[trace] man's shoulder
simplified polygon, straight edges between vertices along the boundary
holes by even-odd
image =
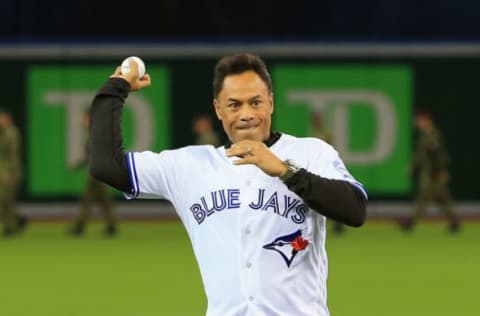
[[[323,140],[320,139],[315,137],[299,137],[284,133],[282,133],[282,137],[285,145],[288,146],[297,146],[304,147],[308,149],[316,149],[324,151],[327,150],[327,151],[334,150],[332,146]]]
[[[222,147],[217,148],[212,145],[191,145],[173,149],[164,150],[158,153],[162,155],[167,155],[180,158],[182,157],[193,158],[197,158],[210,156],[217,153],[217,150]]]
[[[196,165],[201,165],[206,162],[213,159],[218,153],[219,147],[218,149],[210,145],[193,145],[172,149],[167,149],[155,152],[156,151],[151,151],[133,152],[135,161],[145,163],[153,163],[170,164],[178,166],[183,166],[192,164],[194,161]]]

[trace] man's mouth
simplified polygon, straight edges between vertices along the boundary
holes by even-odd
[[[246,125],[242,126],[237,126],[236,130],[237,128],[237,130],[241,130],[245,131],[252,130],[258,127],[258,125]]]

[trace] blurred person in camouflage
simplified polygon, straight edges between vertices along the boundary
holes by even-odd
[[[19,186],[22,176],[21,147],[21,141],[19,131],[15,125],[12,117],[10,113],[4,109],[0,109],[0,212],[3,223],[3,236],[7,237],[22,231],[27,223],[27,219],[17,213],[16,203]]]
[[[448,230],[453,233],[459,231],[460,227],[460,223],[454,211],[452,200],[448,187],[449,176],[448,167],[449,159],[444,140],[441,133],[434,123],[432,115],[428,110],[423,109],[416,112],[414,120],[415,126],[418,131],[418,135],[416,143],[416,149],[411,168],[411,174],[415,174],[418,179],[416,198],[414,211],[414,215],[401,223],[401,228],[406,231],[411,231],[416,223],[424,214],[427,207],[430,202],[436,202],[441,211],[445,214],[449,221]]]
[[[318,138],[326,142],[331,145],[333,145],[333,138],[324,121],[322,112],[318,111],[312,111],[310,115],[311,124],[310,125],[310,136],[313,137]],[[333,229],[336,234],[342,234],[345,230],[345,226],[338,221],[334,221]]]
[[[321,112],[317,111],[313,111],[310,116],[311,122],[310,136],[318,138],[323,140],[329,144],[332,145],[333,141],[332,135],[331,134],[324,123],[323,115]]]
[[[216,147],[220,146],[220,142],[218,134],[214,131],[212,120],[210,116],[206,114],[200,114],[195,117],[193,121],[193,131],[196,137],[195,144],[198,145],[212,145]]]
[[[113,236],[118,233],[113,205],[113,199],[106,185],[94,178],[88,173],[84,191],[80,201],[80,208],[72,226],[70,227],[69,232],[73,235],[79,236],[83,234],[94,204],[96,203],[99,205],[104,217],[106,224],[104,231],[106,236]],[[81,122],[83,128],[85,148],[85,160],[74,166],[74,169],[87,168],[88,164],[88,157],[89,153],[88,146],[89,124],[89,111],[87,109],[82,113]]]

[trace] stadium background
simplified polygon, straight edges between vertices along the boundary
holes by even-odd
[[[176,147],[192,144],[191,122],[196,113],[211,112],[211,84],[213,63],[222,54],[240,51],[258,52],[267,60],[279,89],[289,85],[280,74],[287,68],[316,68],[321,82],[324,69],[357,69],[366,78],[386,68],[402,69],[406,74],[401,84],[403,119],[398,121],[405,153],[381,186],[386,174],[364,166],[348,165],[360,180],[372,183],[368,225],[358,230],[349,230],[345,236],[329,238],[327,243],[330,259],[329,304],[334,315],[476,315],[479,308],[474,296],[479,277],[476,271],[480,261],[477,248],[480,239],[478,219],[479,190],[474,181],[479,176],[475,162],[480,161],[475,127],[480,113],[477,88],[480,69],[480,4],[468,1],[415,2],[411,1],[319,1],[280,5],[272,1],[226,4],[219,1],[136,1],[135,5],[120,1],[115,6],[99,1],[6,1],[0,5],[0,57],[2,106],[11,110],[24,136],[23,150],[26,174],[20,197],[20,210],[33,221],[23,236],[10,240],[0,240],[0,281],[1,313],[12,315],[202,315],[206,305],[198,273],[187,238],[170,205],[158,201],[125,203],[117,196],[121,220],[121,234],[114,240],[103,240],[99,223],[93,223],[84,239],[76,240],[65,235],[67,222],[76,210],[85,173],[69,171],[66,165],[69,127],[65,107],[72,95],[53,102],[44,95],[49,91],[92,93],[125,56],[138,55],[146,61],[148,70],[155,70],[154,85],[144,96],[154,104],[153,148]],[[402,168],[407,166],[414,138],[411,115],[415,107],[430,107],[445,136],[451,158],[451,187],[458,211],[468,220],[460,236],[449,236],[435,214],[411,235],[403,235],[390,220],[411,210],[414,185]],[[364,131],[358,120],[376,121],[364,104],[358,104],[351,118],[358,131]],[[135,136],[135,116],[126,112],[127,146]],[[352,146],[371,146],[376,133],[373,128]],[[280,130],[291,128],[278,110],[274,121]],[[347,87],[356,86],[346,76],[338,80]],[[301,118],[307,108],[304,104],[294,107]],[[365,88],[371,88],[372,79],[365,79]],[[277,102],[283,104],[287,98],[279,94]],[[383,76],[373,82],[373,86],[381,85]],[[136,13],[127,19],[129,8]]]

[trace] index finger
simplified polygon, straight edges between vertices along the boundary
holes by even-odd
[[[245,156],[249,153],[249,149],[252,147],[247,145],[242,145],[234,144],[236,145],[232,145],[226,152],[226,155],[229,157],[236,156],[241,157]]]
[[[246,155],[241,158],[233,161],[233,164],[236,165],[254,164],[255,164],[255,162],[252,156]]]

